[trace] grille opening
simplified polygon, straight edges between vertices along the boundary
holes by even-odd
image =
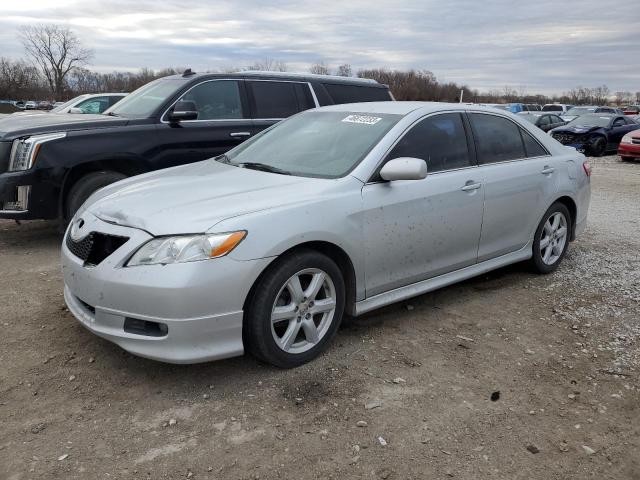
[[[99,264],[110,255],[128,241],[129,237],[124,237],[104,234],[99,232],[92,232],[82,239],[77,241],[73,240],[70,234],[67,235],[66,244],[69,250],[77,257],[84,261],[86,266],[95,266]]]
[[[154,337],[162,337],[167,335],[168,331],[168,327],[166,324],[138,319],[127,317],[126,316],[124,324],[124,331],[129,333]]]

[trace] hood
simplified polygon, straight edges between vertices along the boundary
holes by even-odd
[[[82,216],[86,211],[107,222],[142,229],[155,236],[175,234],[205,232],[219,222],[228,218],[258,211],[325,197],[337,188],[341,180],[332,180],[291,176],[253,170],[222,164],[213,160],[201,162],[154,172],[125,180],[101,189],[88,200],[77,215]]]
[[[107,127],[123,125],[127,124],[128,120],[124,118],[98,114],[68,114],[40,113],[39,114],[19,115],[9,115],[5,117],[0,117],[0,140],[9,140],[22,136],[32,134],[62,131],[77,130],[100,127]]]
[[[567,126],[558,127],[552,130],[553,133],[569,133],[581,135],[603,128],[598,126],[580,125],[573,125]]]

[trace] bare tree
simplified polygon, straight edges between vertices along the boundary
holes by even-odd
[[[340,76],[349,77],[353,76],[352,71],[351,65],[349,64],[341,64],[343,65],[339,65],[336,71],[336,75]]]
[[[310,73],[320,75],[329,75],[329,68],[325,62],[321,62],[314,64],[309,69]]]
[[[261,71],[265,71],[286,72],[288,69],[287,64],[283,61],[266,57],[264,60],[256,62],[252,65],[248,67],[248,70]]]
[[[21,27],[20,38],[24,48],[35,64],[42,72],[48,84],[52,94],[58,98],[63,97],[66,84],[66,77],[73,68],[84,66],[93,55],[92,51],[82,47],[80,40],[69,28],[53,24],[42,24],[32,26],[28,25]]]

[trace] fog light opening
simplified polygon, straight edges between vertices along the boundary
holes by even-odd
[[[126,317],[124,324],[124,331],[128,333],[153,337],[165,337],[168,333],[168,327],[166,324],[162,323]]]

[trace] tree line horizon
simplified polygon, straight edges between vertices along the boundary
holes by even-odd
[[[100,73],[86,68],[94,52],[85,48],[74,32],[65,26],[52,24],[20,26],[19,37],[28,60],[0,57],[0,100],[36,100],[65,101],[83,93],[131,92],[143,85],[158,78],[182,73],[186,68],[168,67],[156,70],[144,67],[137,72],[119,71]],[[396,100],[459,102],[461,93],[463,102],[484,103],[526,103],[530,104],[563,103],[578,105],[593,104],[597,105],[610,104],[622,105],[640,102],[640,92],[618,91],[612,92],[606,84],[592,87],[577,86],[561,94],[548,95],[528,93],[525,87],[504,86],[500,89],[482,91],[454,82],[440,82],[431,71],[424,69],[401,70],[385,68],[374,68],[360,69],[354,72],[350,64],[342,64],[332,68],[323,61],[311,65],[308,72],[314,74],[369,78],[388,85]],[[267,58],[247,66],[220,68],[205,73],[232,73],[244,70],[255,70],[285,72],[289,71],[288,65],[282,60]]]

